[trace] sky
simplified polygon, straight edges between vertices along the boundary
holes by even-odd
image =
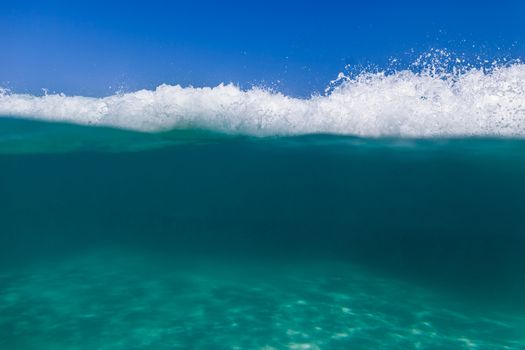
[[[163,83],[187,86],[215,86],[221,83],[234,83],[245,89],[255,85],[274,89],[293,96],[305,96],[322,91],[345,67],[386,66],[391,58],[409,60],[431,48],[444,48],[461,54],[519,58],[525,57],[525,1],[458,1],[446,0],[436,1],[308,1],[267,0],[263,1],[206,0],[180,1],[116,1],[0,0],[0,86],[15,92],[41,94],[44,90],[71,95],[103,96],[145,88],[152,89]]]

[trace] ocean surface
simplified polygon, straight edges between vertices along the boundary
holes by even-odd
[[[490,71],[470,70],[452,78],[401,72],[394,75],[369,75],[346,81],[326,96],[298,99],[262,90],[243,91],[231,85],[200,89],[168,86],[105,98],[21,95],[3,91],[0,100],[0,182],[0,350],[275,349],[525,349],[525,69],[519,64]]]

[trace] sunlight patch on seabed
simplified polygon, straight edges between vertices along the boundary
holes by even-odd
[[[239,349],[437,349],[521,349],[525,344],[525,316],[476,311],[458,302],[425,289],[392,279],[384,279],[344,263],[309,262],[284,265],[247,262],[167,262],[156,257],[139,254],[107,251],[87,254],[16,270],[4,271],[0,273],[0,347],[8,349],[105,349],[109,350],[211,348]]]

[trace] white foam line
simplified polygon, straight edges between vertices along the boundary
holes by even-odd
[[[363,136],[397,136],[420,137],[449,136],[525,136],[525,64],[517,63],[487,71],[474,68],[454,74],[416,73],[408,70],[391,73],[364,73],[352,78],[343,79],[342,83],[325,96],[316,95],[306,99],[295,98],[258,88],[242,90],[232,84],[201,88],[161,85],[152,91],[146,90],[98,98],[52,94],[41,96],[5,92],[0,92],[0,115],[51,121],[62,121],[88,125],[102,125],[142,131],[157,131],[178,128],[202,128],[229,133],[261,136],[327,133]]]

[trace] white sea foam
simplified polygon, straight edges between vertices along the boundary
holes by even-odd
[[[161,85],[152,91],[146,90],[100,98],[47,94],[41,97],[0,91],[0,115],[51,121],[63,121],[82,124],[109,126],[142,131],[156,131],[172,129],[200,128],[229,133],[261,136],[327,133],[363,136],[396,136],[419,137],[448,136],[525,136],[525,64],[519,62],[489,69],[474,68],[446,71],[424,70],[420,71],[402,70],[391,73],[362,73],[351,78],[341,74],[338,84],[325,95],[315,95],[305,99],[295,98],[260,88],[243,90],[231,84],[201,88]]]

